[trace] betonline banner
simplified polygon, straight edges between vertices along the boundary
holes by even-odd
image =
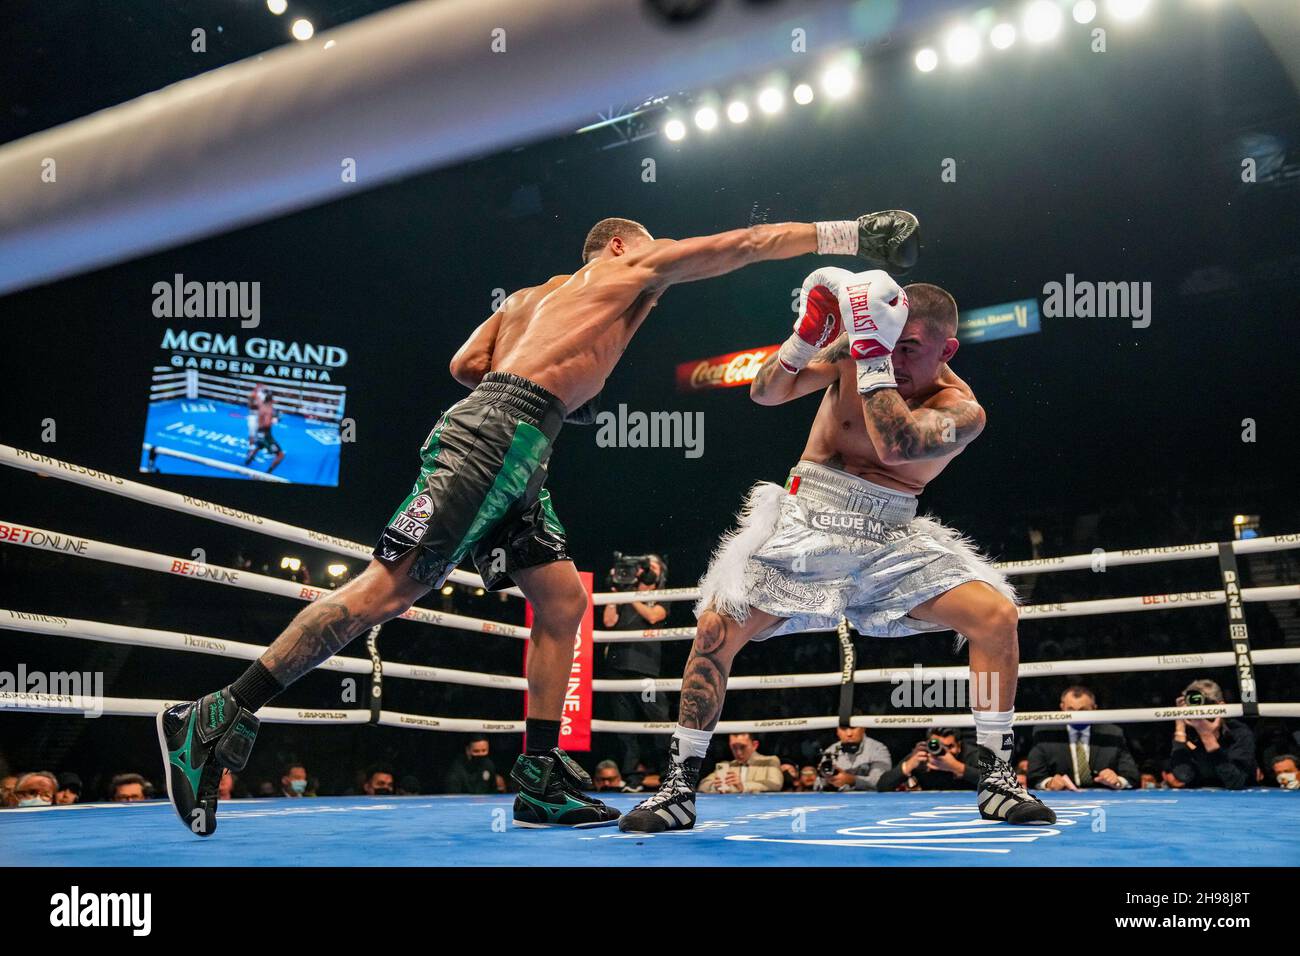
[[[588,597],[587,608],[574,640],[574,656],[566,686],[562,708],[559,744],[563,750],[581,752],[591,750],[592,692],[592,674],[594,663],[594,612],[591,598],[595,579],[591,572],[578,572]],[[525,610],[525,625],[531,628],[534,620],[533,607],[529,601]],[[525,675],[528,668],[532,641],[525,645]],[[525,714],[529,704],[525,694]]]
[[[348,352],[343,347],[207,329],[164,327],[160,342],[161,354],[153,365],[140,471],[337,486],[341,446],[350,433],[351,423],[345,416],[347,388],[338,378],[348,365]]]

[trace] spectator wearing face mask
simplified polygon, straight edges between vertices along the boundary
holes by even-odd
[[[1147,762],[1140,767],[1139,789],[1161,789],[1165,787],[1160,764],[1152,762]]]
[[[39,771],[19,774],[14,789],[14,806],[25,808],[52,806],[58,789],[58,782],[56,777],[48,771]]]
[[[1300,791],[1300,763],[1295,755],[1283,754],[1274,758],[1271,764],[1271,768],[1278,787],[1289,790]]]
[[[815,789],[844,791],[857,790],[875,790],[880,777],[891,768],[891,759],[888,749],[879,741],[866,737],[864,728],[859,727],[838,727],[837,731],[838,741],[823,751],[820,763]]]
[[[461,794],[490,794],[499,792],[504,788],[498,785],[499,775],[490,754],[490,745],[487,737],[477,737],[469,740],[465,747],[463,754],[454,761],[446,776],[443,789],[446,793]]]
[[[315,793],[310,786],[309,776],[305,767],[300,764],[290,764],[285,770],[281,778],[279,796],[289,798],[314,797]]]
[[[362,787],[364,794],[371,796],[394,796],[394,775],[390,769],[386,767],[375,766],[368,769],[366,777]]]
[[[1102,787],[1116,790],[1136,788],[1139,781],[1139,772],[1121,728],[1116,724],[1078,722],[1062,727],[1037,728],[1029,755],[1028,778],[1030,786],[1037,789],[1078,791],[1085,788]],[[1088,688],[1076,685],[1068,688],[1061,695],[1059,706],[1062,711],[1081,712],[1097,710],[1095,696]]]

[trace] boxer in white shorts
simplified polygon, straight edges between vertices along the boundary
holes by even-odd
[[[753,487],[741,512],[739,526],[723,538],[701,583],[697,634],[685,672],[670,766],[660,789],[619,821],[624,831],[651,832],[692,828],[696,819],[695,786],[711,735],[720,715],[731,662],[746,642],[799,631],[835,628],[842,615],[862,633],[891,638],[924,631],[955,630],[969,645],[972,688],[990,688],[987,698],[973,700],[981,774],[977,802],[983,818],[1017,824],[1053,824],[1055,813],[1021,787],[1010,764],[1018,658],[1016,594],[1006,581],[960,534],[917,514],[917,495],[982,431],[986,416],[970,388],[948,365],[958,348],[956,303],[947,292],[929,283],[901,287],[883,270],[855,273],[825,267],[805,279],[796,329],[780,350],[763,364],[750,389],[754,402],[770,406],[824,390],[805,449],[784,487],[762,482]]]

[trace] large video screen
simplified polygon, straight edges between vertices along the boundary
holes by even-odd
[[[153,366],[140,463],[140,471],[290,483],[337,486],[348,389],[339,379],[348,362],[347,350],[335,345],[303,343],[192,328],[166,328],[159,357]]]

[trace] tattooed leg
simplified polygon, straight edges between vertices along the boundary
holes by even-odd
[[[406,575],[407,561],[391,566],[373,560],[368,568],[352,582],[305,608],[276,639],[262,656],[261,662],[284,688],[341,650],[355,637],[372,627],[399,615],[429,589]]]
[[[751,608],[747,619],[743,624],[711,611],[704,612],[698,621],[697,633],[683,677],[678,720],[681,727],[712,731],[720,717],[731,665],[736,654],[750,640],[774,631],[784,619]]]

